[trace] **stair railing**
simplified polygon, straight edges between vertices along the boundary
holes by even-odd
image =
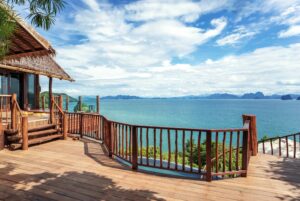
[[[52,105],[50,113],[50,123],[55,124],[58,126],[59,132],[63,134],[64,139],[68,138],[67,137],[68,122],[67,117],[64,112],[62,108],[62,104],[61,103],[57,103],[57,99],[57,98],[53,97],[52,98],[51,103]],[[60,100],[63,98],[59,98],[58,100]],[[58,101],[60,102],[62,101]]]
[[[15,94],[13,94],[11,100],[11,123],[10,128],[13,130],[17,130],[22,136],[22,148],[23,150],[27,150],[28,148],[28,117],[24,114],[19,105],[17,99],[17,95]]]

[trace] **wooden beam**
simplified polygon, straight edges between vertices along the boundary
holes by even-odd
[[[14,32],[14,36],[15,38],[25,44],[25,46],[26,46],[33,51],[34,51],[38,48],[35,47],[21,35],[16,32],[15,34]],[[12,41],[14,41],[14,37],[13,39]]]
[[[52,90],[52,77],[49,77],[49,91],[48,89],[49,97],[48,104],[50,111],[50,123],[54,123],[52,122],[53,118],[53,114],[52,109],[53,111],[52,102],[52,95],[53,97]]]
[[[24,150],[28,150],[28,117],[26,116],[24,117],[22,117],[22,139],[23,137],[22,148]]]

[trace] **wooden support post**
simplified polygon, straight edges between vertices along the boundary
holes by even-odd
[[[80,126],[79,124],[80,128],[79,127],[80,131],[80,136],[82,139],[83,135],[83,127],[84,119],[84,115],[82,112],[80,115]]]
[[[105,135],[108,139],[107,138],[108,144],[109,157],[112,158],[112,145],[113,139],[112,141],[114,132],[113,125],[113,123],[109,121],[109,131],[108,135]]]
[[[69,111],[69,97],[70,96],[66,95],[66,111]]]
[[[243,140],[242,157],[242,170],[246,171],[246,173],[242,173],[241,176],[243,177],[247,177],[248,162],[249,158],[248,159],[249,153],[249,143],[248,143],[250,138],[249,133],[249,131],[243,131]]]
[[[24,150],[28,150],[28,117],[26,116],[24,117],[22,117],[22,141],[23,139],[22,148]]]
[[[100,114],[100,97],[98,96],[96,96],[96,108],[97,106],[96,110],[97,108],[97,113]]]
[[[138,143],[137,128],[138,127],[134,126],[132,128],[132,168],[133,170],[137,170],[138,168]]]
[[[53,100],[52,87],[52,77],[49,77],[49,98],[48,102],[50,113],[50,123],[54,123],[53,118],[54,118],[53,103],[52,98]]]
[[[59,105],[60,109],[64,110],[63,109],[63,96],[61,94],[59,97]]]
[[[212,164],[211,159],[212,161],[211,151],[212,135],[211,131],[207,131],[209,132],[206,132],[206,181],[211,182],[212,180]]]
[[[78,103],[78,110],[81,111],[82,111],[82,98],[83,97],[79,96]]]
[[[0,150],[3,150],[5,146],[6,143],[5,142],[4,130],[2,124],[2,122],[0,122]]]
[[[45,96],[42,96],[42,110],[45,111]]]
[[[17,95],[15,94],[12,95],[11,104],[11,129],[16,129],[17,127],[17,107],[16,102],[17,104]]]
[[[250,125],[249,130],[250,145],[249,150],[250,148],[251,154],[252,156],[256,156],[258,151],[258,147],[257,134],[256,119],[256,116],[254,115],[243,115],[243,122],[245,123],[246,120],[248,120],[250,121]]]
[[[69,115],[65,114],[63,116],[63,137],[65,141],[67,139],[68,131],[68,116]]]

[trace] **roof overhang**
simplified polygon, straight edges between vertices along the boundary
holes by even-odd
[[[63,80],[74,81],[55,61],[50,55],[46,55],[42,56],[38,56],[38,57],[34,56],[30,56],[15,58],[5,59],[0,62],[0,67],[5,69],[35,74],[56,78]]]
[[[56,63],[53,57],[55,56],[55,51],[52,47],[50,43],[39,34],[30,26],[26,24],[23,20],[18,17],[14,18],[17,26],[14,34],[11,39],[11,43],[7,54],[0,62],[0,67],[2,68],[24,72],[42,75],[46,76],[65,80],[74,81],[63,69],[61,66]]]

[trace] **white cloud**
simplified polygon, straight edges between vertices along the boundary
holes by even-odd
[[[74,89],[82,89],[85,91],[71,92],[74,94],[98,94],[102,95],[115,94],[127,94],[143,96],[178,96],[194,94],[205,94],[221,92],[237,93],[238,94],[253,91],[262,91],[268,94],[277,93],[289,93],[300,92],[298,84],[292,84],[297,82],[300,72],[299,65],[300,61],[300,57],[298,53],[300,50],[300,43],[284,47],[278,46],[261,48],[251,52],[240,55],[234,55],[215,60],[210,60],[196,65],[186,64],[173,64],[168,61],[165,61],[153,67],[148,67],[133,71],[129,69],[118,67],[113,68],[105,66],[91,66],[86,69],[77,69],[76,73],[82,75],[81,79],[74,83],[70,83],[55,85],[57,91],[63,91],[69,88]]]
[[[139,1],[130,4],[125,7],[126,13],[126,19],[134,21],[145,21],[163,19],[171,19],[178,18],[185,22],[193,22],[198,19],[202,15],[208,13],[219,11],[221,9],[229,8],[232,2],[228,0],[217,0],[213,1],[209,0],[196,1],[190,0],[163,0],[165,1],[157,0],[145,0],[143,1]]]
[[[158,64],[165,60],[169,60],[176,56],[181,57],[185,56],[191,53],[200,45],[220,34],[227,24],[227,20],[223,17],[211,20],[211,27],[204,29],[195,26],[189,25],[180,20],[177,15],[164,19],[160,17],[136,24],[127,21],[128,15],[127,11],[122,7],[114,7],[108,4],[98,4],[95,6],[96,1],[88,0],[88,6],[98,9],[82,9],[77,11],[74,15],[74,22],[70,23],[60,21],[60,26],[65,32],[61,35],[66,35],[70,34],[84,36],[86,39],[78,44],[70,45],[63,44],[57,48],[58,56],[59,61],[65,66],[72,66],[72,68],[84,68],[90,66],[107,66],[114,67],[119,66],[132,69],[148,67]],[[178,3],[172,2],[171,7]],[[185,12],[186,7],[181,8]],[[181,1],[183,3],[189,1]],[[57,29],[56,32],[61,32]]]
[[[114,7],[108,4],[100,4],[94,0],[86,1],[88,9],[79,9],[71,16],[72,20],[64,21],[59,19],[55,30],[51,33],[53,37],[62,36],[74,43],[62,43],[57,46],[57,61],[76,79],[75,83],[55,81],[53,89],[59,92],[64,91],[76,95],[106,95],[127,94],[145,96],[177,96],[193,94],[204,94],[218,92],[240,93],[259,90],[268,93],[285,93],[299,91],[298,86],[284,83],[293,83],[297,80],[300,73],[299,66],[300,60],[299,56],[300,44],[296,44],[285,47],[273,47],[261,48],[245,54],[228,56],[218,59],[210,59],[199,64],[190,64],[186,63],[174,64],[170,62],[175,57],[187,57],[199,47],[208,41],[220,35],[230,21],[224,17],[213,19],[204,25],[200,23],[197,26],[189,23],[205,13],[212,13],[221,8],[217,5],[216,1],[199,1],[200,11],[190,7],[196,1],[170,1],[169,6],[175,10],[161,7],[168,14],[157,12],[152,12],[161,1],[151,1],[155,6],[149,8],[142,4],[142,0],[125,7]],[[238,28],[232,33],[219,40],[219,45],[235,44],[260,32],[265,23],[261,23],[259,28],[253,28],[257,25]],[[284,18],[289,20],[292,24],[297,22],[297,18]],[[182,3],[182,9],[177,9],[177,2]],[[280,23],[283,21],[273,18],[274,22]],[[77,36],[82,36],[78,41],[74,40]],[[43,82],[43,86],[47,86],[47,83]]]
[[[290,0],[286,1],[282,0],[255,0],[246,3],[241,9],[238,14],[236,20],[238,22],[245,18],[250,17],[251,15],[259,13],[265,15],[271,15],[267,18],[263,18],[260,20],[265,21],[265,25],[269,26],[275,23],[276,24],[285,25],[287,28],[278,33],[278,37],[288,37],[298,35],[297,26],[300,25],[300,0]]]
[[[295,26],[291,26],[286,30],[279,33],[279,37],[282,38],[286,38],[288,37],[300,35],[300,25],[293,25]]]
[[[238,29],[232,30],[234,31],[230,34],[224,37],[217,40],[216,42],[219,46],[230,45],[234,45],[239,43],[243,40],[241,39],[249,38],[257,34],[259,32],[257,31],[251,31],[247,29],[243,26],[241,27],[236,28]]]

